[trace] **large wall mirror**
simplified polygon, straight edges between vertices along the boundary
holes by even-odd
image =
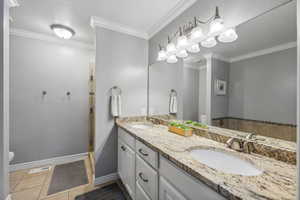
[[[290,1],[281,5],[263,12],[234,27],[238,37],[234,42],[227,43],[221,42],[216,36],[217,45],[208,49],[200,45],[200,53],[188,53],[188,56],[172,64],[165,61],[157,61],[149,66],[148,95],[149,100],[148,109],[148,115],[172,115],[178,119],[196,121],[205,124],[279,139],[296,142],[297,81],[297,42],[296,1]]]

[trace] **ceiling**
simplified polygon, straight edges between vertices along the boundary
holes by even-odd
[[[217,5],[224,8],[227,14],[225,18],[238,20],[240,22],[256,16],[256,15],[281,3],[288,0],[272,0],[256,1],[255,5],[251,5],[251,9],[247,9],[253,1],[246,1],[242,3],[238,0],[234,1],[216,0],[125,0],[54,0],[18,0],[20,7],[11,9],[11,16],[14,20],[11,24],[12,28],[24,30],[49,35],[53,34],[49,27],[52,23],[60,23],[71,27],[77,32],[73,40],[88,43],[93,43],[94,39],[94,34],[93,29],[90,25],[90,20],[93,15],[102,23],[118,26],[130,32],[143,33],[150,36],[159,30],[193,4],[198,1],[197,12],[199,15],[208,11],[204,5],[211,5],[210,7]],[[228,50],[230,47],[235,48],[239,52],[246,52],[250,50],[244,47],[252,44],[252,41],[248,42],[250,37],[260,40],[267,45],[274,42],[261,39],[271,34],[278,34],[273,38],[279,38],[278,41],[286,41],[285,37],[276,25],[290,31],[290,38],[294,38],[294,32],[291,27],[292,24],[286,23],[287,19],[294,22],[296,7],[295,8],[283,12],[278,15],[282,15],[284,20],[275,20],[279,23],[272,22],[272,18],[277,16],[276,14],[268,18],[247,23],[247,25],[243,25],[238,29],[240,38],[236,43],[228,45],[224,45],[211,49],[202,51],[207,52],[213,51],[231,57],[239,54],[232,49]],[[263,26],[265,24],[273,25],[273,28]]]
[[[242,56],[255,52],[270,48],[273,48],[277,46],[287,45],[288,47],[292,42],[294,45],[297,40],[297,11],[296,0],[291,2],[264,14],[253,19],[247,22],[241,24],[236,28],[239,38],[235,42],[226,44],[219,43],[218,45],[210,49],[202,48],[200,53],[195,55],[190,56],[187,60],[189,62],[194,62],[203,59],[203,55],[210,53],[217,55],[226,60],[235,60]]]
[[[181,12],[197,0],[115,0],[18,0],[20,7],[14,8],[11,11],[11,16],[14,20],[12,24],[13,28],[23,29],[29,31],[46,34],[52,34],[49,25],[55,23],[60,23],[72,27],[76,32],[74,39],[79,41],[91,43],[93,42],[94,36],[93,31],[90,25],[90,20],[91,16],[96,16],[109,22],[141,32],[146,32],[153,26],[154,26],[171,13]]]

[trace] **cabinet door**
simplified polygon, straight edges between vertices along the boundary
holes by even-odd
[[[120,139],[119,137],[118,142],[118,173],[122,181],[125,182],[125,178],[126,172],[125,174],[126,165],[125,161],[126,151],[126,146]]]
[[[135,198],[135,153],[131,148],[127,147],[125,153],[126,151],[126,154],[124,158],[125,159],[126,167],[125,173],[126,187],[130,195],[134,200]]]
[[[160,181],[159,196],[159,200],[186,200],[186,198],[178,191],[166,180],[161,176],[160,177]]]

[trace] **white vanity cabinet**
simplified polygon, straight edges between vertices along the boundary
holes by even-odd
[[[155,151],[143,143],[136,139],[124,130],[120,128],[118,130],[118,170],[120,178],[131,196],[135,200],[224,200],[226,199],[200,181],[188,174]]]
[[[128,144],[123,141],[122,137],[118,137],[118,173],[129,194],[132,198],[133,199],[135,199],[135,153],[134,151]]]
[[[161,176],[160,175],[159,190],[159,199],[162,200],[187,200],[182,194],[169,183],[166,179]]]

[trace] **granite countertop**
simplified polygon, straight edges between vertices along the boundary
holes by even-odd
[[[118,120],[117,125],[127,131],[141,141],[160,153],[169,160],[188,173],[206,184],[213,189],[229,199],[265,200],[268,199],[289,199],[291,200],[296,198],[296,166],[257,154],[253,154],[241,153],[227,148],[225,144],[214,141],[200,136],[194,135],[190,137],[184,137],[169,132],[167,126],[153,124],[150,128],[142,129],[134,128],[130,125],[145,122],[131,122]],[[202,148],[215,149],[219,151],[225,151],[241,158],[247,160],[263,171],[262,175],[254,176],[246,176],[224,173],[209,167],[195,160],[190,155],[188,151],[195,148]]]

